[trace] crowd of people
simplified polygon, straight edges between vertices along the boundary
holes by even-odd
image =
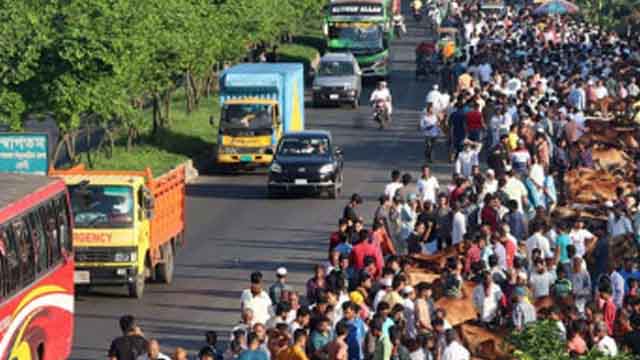
[[[216,333],[209,332],[197,359],[206,360],[463,360],[471,357],[457,331],[447,320],[447,309],[435,306],[435,295],[461,298],[467,280],[475,284],[470,297],[478,317],[473,322],[486,328],[520,331],[544,317],[554,322],[568,353],[579,357],[594,348],[609,356],[623,350],[640,356],[640,274],[635,256],[609,261],[607,251],[609,239],[622,237],[631,243],[640,244],[640,214],[637,194],[620,192],[616,200],[600,204],[608,213],[606,228],[596,229],[582,217],[559,219],[550,216],[555,207],[567,202],[563,178],[570,169],[597,167],[588,146],[579,140],[589,131],[585,119],[618,117],[639,124],[640,117],[636,112],[640,99],[640,40],[632,34],[620,35],[570,17],[536,17],[528,7],[489,17],[472,8],[455,4],[451,21],[458,24],[468,46],[451,68],[452,94],[441,93],[437,87],[430,92],[421,128],[427,140],[426,160],[430,163],[433,140],[442,133],[434,129],[442,118],[447,120],[454,163],[451,184],[443,187],[426,164],[418,177],[393,169],[389,183],[381,191],[378,206],[368,222],[361,211],[362,197],[354,193],[329,240],[328,261],[316,265],[305,289],[295,289],[287,283],[287,268],[276,269],[276,282],[267,287],[260,271],[250,274],[250,286],[241,295],[241,320],[231,330],[231,341],[224,353],[216,347]],[[145,340],[133,317],[125,316],[120,323],[124,336],[113,341],[109,354],[112,359],[164,359],[155,340]],[[410,283],[407,273],[414,255],[438,255],[454,246],[461,251],[447,258],[437,282]],[[548,298],[553,304],[545,314],[539,313],[534,304]],[[173,360],[186,359],[185,350],[177,349]],[[452,100],[446,107],[437,102],[442,96]]]

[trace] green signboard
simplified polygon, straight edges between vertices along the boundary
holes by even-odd
[[[44,133],[0,133],[0,173],[20,173],[46,175],[49,167],[49,151],[48,134]]]

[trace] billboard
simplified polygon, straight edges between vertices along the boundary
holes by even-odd
[[[0,173],[19,173],[45,175],[47,174],[49,163],[49,153],[48,134],[44,133],[18,133],[0,132]]]

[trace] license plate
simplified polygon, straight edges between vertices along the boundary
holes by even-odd
[[[339,99],[339,95],[337,94],[330,94],[329,97],[330,100],[335,100]]]
[[[74,283],[77,284],[86,284],[90,283],[90,272],[88,271],[74,271]]]
[[[295,179],[295,184],[298,185],[304,185],[308,184],[308,180],[306,179]]]
[[[243,162],[251,162],[253,159],[251,155],[243,155],[241,156],[240,157],[240,161]]]

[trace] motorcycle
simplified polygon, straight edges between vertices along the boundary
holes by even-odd
[[[390,118],[389,110],[385,101],[381,99],[377,99],[374,104],[374,110],[373,119],[380,124],[380,129],[383,129],[387,127],[391,121],[391,116]]]

